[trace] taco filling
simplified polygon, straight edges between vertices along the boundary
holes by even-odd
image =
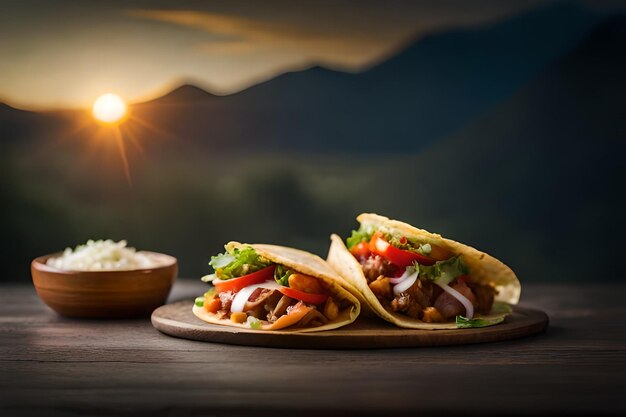
[[[254,329],[273,330],[288,328],[312,328],[319,327],[338,320],[345,316],[352,307],[348,300],[334,295],[332,289],[324,280],[297,271],[292,267],[274,262],[258,253],[252,246],[235,247],[227,244],[225,253],[212,257],[209,263],[215,272],[202,278],[202,281],[211,283],[213,288],[195,301],[195,309],[200,308],[217,320]]]
[[[352,232],[352,236],[346,240],[346,247],[359,263],[367,281],[367,285],[385,310],[427,323],[442,323],[456,321],[458,327],[477,327],[494,323],[482,323],[478,320],[473,320],[477,314],[489,314],[492,310],[497,292],[495,286],[473,279],[472,274],[459,255],[455,255],[442,247],[405,236],[393,231],[362,224],[360,229]]]

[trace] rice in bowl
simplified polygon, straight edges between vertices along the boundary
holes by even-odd
[[[84,245],[79,245],[73,250],[67,247],[61,256],[49,258],[45,263],[49,266],[60,270],[77,271],[118,271],[144,269],[153,268],[164,265],[166,260],[153,253],[138,251],[135,248],[127,247],[127,242],[123,240],[116,242],[110,239],[105,240],[89,240]]]

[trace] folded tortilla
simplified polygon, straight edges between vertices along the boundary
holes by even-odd
[[[229,242],[225,247],[230,248],[237,248],[252,247],[262,257],[276,264],[284,265],[293,271],[307,275],[318,279],[326,291],[337,301],[346,303],[347,307],[340,310],[338,318],[316,327],[287,327],[274,330],[271,325],[262,325],[261,330],[288,332],[316,332],[338,328],[352,323],[360,313],[361,305],[351,291],[347,290],[351,285],[340,276],[322,259],[318,256],[302,250],[282,246],[263,244],[244,244],[237,242]],[[209,323],[250,329],[246,323],[234,323],[228,318],[221,319],[215,314],[208,312],[203,308],[194,305],[193,312],[198,318]]]
[[[473,318],[496,322],[501,321],[509,310],[504,304],[516,304],[519,300],[521,289],[520,283],[514,272],[507,266],[497,259],[474,248],[415,227],[408,224],[371,213],[363,213],[356,218],[358,222],[366,226],[370,225],[377,229],[381,229],[393,234],[405,235],[408,239],[436,245],[456,255],[460,255],[462,260],[469,269],[472,279],[476,282],[493,285],[497,292],[492,312],[487,315],[476,314]],[[436,323],[429,323],[397,313],[385,309],[370,288],[360,263],[348,250],[342,238],[333,233],[327,261],[334,269],[358,291],[358,297],[363,304],[364,311],[371,311],[382,318],[400,327],[418,329],[452,329],[457,328],[456,322]]]

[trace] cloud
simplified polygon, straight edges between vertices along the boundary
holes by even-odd
[[[322,64],[331,68],[352,71],[361,71],[381,60],[420,35],[456,27],[474,26],[487,23],[517,12],[544,0],[477,0],[470,2],[466,0],[450,0],[434,2],[424,0],[390,2],[364,1],[356,3],[348,0],[339,0],[331,2],[280,0],[273,0],[243,7],[242,3],[237,1],[203,3],[202,9],[136,9],[126,12],[131,16],[197,30],[205,35],[204,39],[200,37],[191,48],[194,52],[205,54],[211,58],[232,59],[256,55],[258,59],[271,55],[298,65]]]
[[[196,29],[214,36],[210,42],[203,42],[193,48],[206,52],[233,55],[248,53],[257,53],[264,50],[271,50],[275,53],[298,55],[304,60],[322,62],[326,62],[339,67],[358,68],[387,51],[390,45],[388,38],[375,33],[365,35],[358,31],[352,32],[332,29],[327,27],[322,30],[313,26],[274,21],[270,21],[204,11],[186,10],[149,10],[141,9],[126,12],[132,16]]]
[[[196,45],[195,50],[211,54],[235,55],[248,54],[257,50],[252,42],[244,39],[234,39],[232,40],[227,40],[204,42]]]
[[[231,38],[240,39],[244,37],[250,37],[263,36],[267,30],[264,25],[252,19],[236,16],[201,11],[187,10],[130,10],[126,14],[137,17],[174,24],[195,28],[214,35],[220,35],[227,39]]]

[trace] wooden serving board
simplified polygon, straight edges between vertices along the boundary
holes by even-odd
[[[269,347],[319,349],[356,349],[453,345],[492,342],[518,338],[542,332],[548,326],[548,316],[542,311],[517,306],[513,307],[513,314],[507,317],[503,323],[485,328],[444,330],[424,330],[402,329],[377,318],[359,317],[354,323],[338,329],[309,333],[300,333],[284,331],[262,331],[210,324],[198,319],[192,312],[193,301],[181,301],[157,308],[152,314],[151,320],[154,327],[163,333],[171,336],[193,340],[241,345]]]

